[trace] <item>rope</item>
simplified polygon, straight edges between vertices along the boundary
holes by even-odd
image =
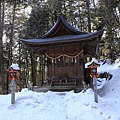
[[[77,55],[72,56],[65,54],[60,55],[57,57],[52,57],[45,53],[46,56],[51,59],[57,59],[63,56],[64,57],[75,58],[79,56],[83,51],[82,49]]]

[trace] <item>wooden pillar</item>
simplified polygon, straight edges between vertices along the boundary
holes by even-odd
[[[52,67],[53,76],[55,76],[55,60],[53,59],[52,62],[53,60]],[[54,58],[54,51],[55,53],[54,47],[52,51],[53,52],[53,56]]]

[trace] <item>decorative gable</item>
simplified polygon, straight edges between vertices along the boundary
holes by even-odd
[[[62,15],[58,17],[57,21],[53,27],[44,35],[43,36],[42,38],[49,38],[58,36],[69,35],[78,35],[87,34],[85,32],[81,32],[81,31],[70,24],[66,19],[64,15]]]

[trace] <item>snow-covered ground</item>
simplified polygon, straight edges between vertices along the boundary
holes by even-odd
[[[45,93],[37,93],[32,91],[28,91],[25,87],[21,92],[17,93],[16,94],[15,104],[13,106],[11,103],[11,95],[0,95],[0,120],[120,120],[120,69],[119,67],[120,63],[116,63],[112,65],[106,64],[102,65],[98,68],[98,72],[106,71],[111,73],[113,76],[111,80],[104,82],[106,81],[102,82],[105,84],[101,84],[102,86],[99,90],[98,103],[94,102],[94,93],[92,89],[88,89],[86,92],[74,93],[74,91],[66,92],[53,92],[49,91]]]

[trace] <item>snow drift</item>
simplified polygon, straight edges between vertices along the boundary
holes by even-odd
[[[110,72],[113,76],[112,80],[107,81],[103,81],[102,87],[100,87],[98,91],[99,93],[98,99],[98,103],[94,103],[94,95],[93,90],[89,88],[85,93],[82,92],[78,93],[74,93],[74,91],[66,92],[53,92],[49,91],[45,93],[39,93],[31,91],[30,91],[26,88],[21,91],[22,92],[16,93],[16,103],[13,105],[10,103],[11,95],[0,95],[0,120],[15,120],[13,119],[20,120],[97,120],[120,120],[120,93],[119,95],[120,87],[120,72],[119,63],[116,63],[112,65],[107,64],[103,65],[100,66],[99,71],[105,71]]]

